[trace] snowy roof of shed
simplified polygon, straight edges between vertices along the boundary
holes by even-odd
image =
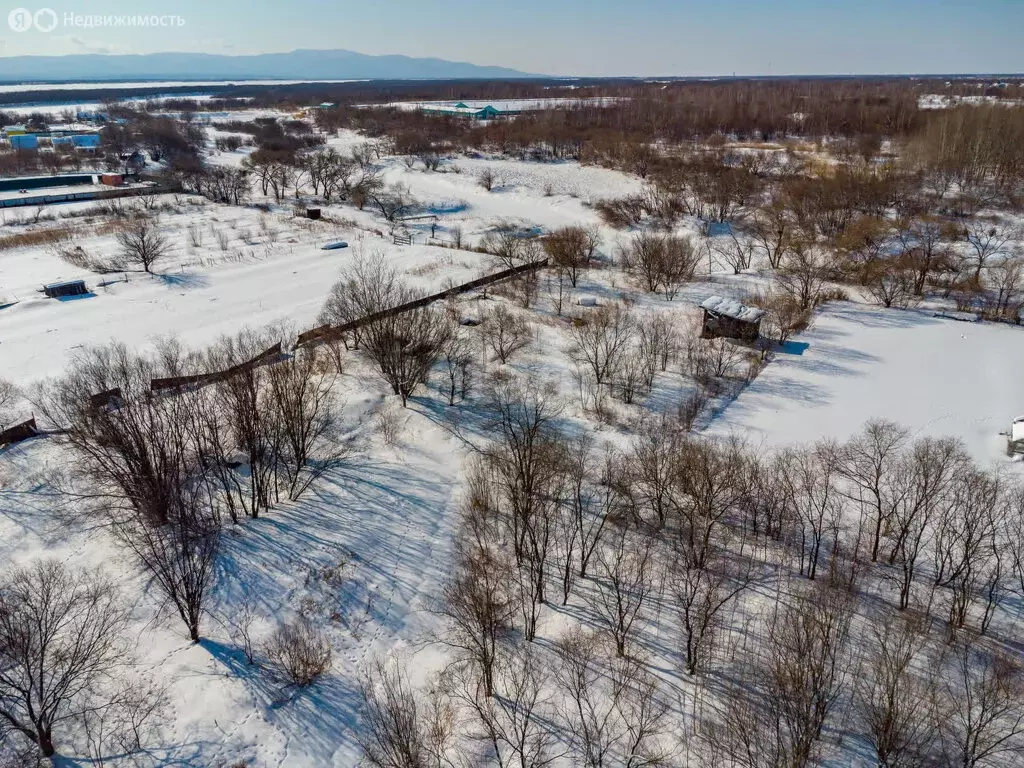
[[[68,280],[47,284],[43,287],[47,289],[55,289],[64,287],[82,285],[84,286],[85,282],[84,280]]]
[[[700,307],[711,312],[745,322],[755,322],[761,319],[765,314],[765,310],[747,306],[735,300],[717,296],[710,296],[701,303]]]

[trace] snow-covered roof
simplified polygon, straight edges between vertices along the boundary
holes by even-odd
[[[754,322],[762,318],[765,314],[764,310],[744,305],[738,301],[718,296],[710,296],[701,303],[700,307],[716,314],[747,322]]]

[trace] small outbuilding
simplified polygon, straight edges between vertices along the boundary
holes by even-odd
[[[89,292],[83,280],[77,280],[45,285],[43,291],[48,298],[58,298],[87,295]]]
[[[1007,453],[1010,457],[1016,454],[1024,454],[1024,415],[1014,419],[1007,435]]]
[[[699,304],[704,314],[701,338],[731,338],[753,343],[759,338],[761,321],[765,313],[762,309],[747,306],[735,300],[713,295]]]
[[[12,426],[4,430],[0,431],[0,446],[3,446],[23,441],[32,437],[38,434],[35,418],[34,417],[26,421]]]

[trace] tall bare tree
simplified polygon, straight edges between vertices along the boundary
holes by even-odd
[[[1004,651],[962,641],[954,644],[944,678],[939,725],[948,764],[964,768],[1003,765],[1024,750],[1024,674],[1019,660]]]
[[[529,347],[533,339],[533,330],[530,323],[520,314],[511,310],[503,304],[499,304],[486,314],[483,323],[484,339],[495,355],[502,364],[506,364],[516,353]]]
[[[617,656],[624,656],[636,640],[637,628],[636,623],[656,590],[656,556],[652,542],[649,538],[622,525],[613,532],[607,545],[598,550],[597,559],[599,567],[594,605],[601,623],[613,640]]]
[[[564,270],[573,288],[577,287],[581,273],[592,266],[596,250],[600,244],[600,234],[596,229],[575,225],[556,230],[544,238],[544,248],[556,269]]]
[[[871,420],[864,424],[860,433],[841,447],[837,455],[837,468],[842,477],[852,484],[853,492],[843,491],[848,496],[856,500],[863,511],[872,517],[871,561],[877,561],[882,538],[883,527],[888,521],[897,502],[894,492],[895,480],[900,452],[907,440],[908,431],[895,423],[883,420]]]
[[[574,325],[570,331],[572,341],[569,354],[574,363],[586,369],[592,376],[595,383],[599,386],[608,382],[613,378],[625,352],[635,333],[635,323],[633,317],[627,308],[618,304],[603,306],[583,317],[578,325]]]
[[[139,215],[127,221],[117,233],[116,238],[121,250],[121,261],[126,264],[134,265],[150,273],[154,264],[166,256],[170,248],[170,244],[159,228],[157,222],[150,217]]]
[[[97,574],[71,570],[56,561],[37,561],[26,567],[8,572],[0,583],[0,716],[3,722],[0,732],[11,730],[33,743],[45,758],[56,754],[56,731],[71,721],[112,706],[120,694],[116,674],[130,663],[125,633],[128,613],[112,583]]]
[[[360,680],[359,691],[362,702],[361,725],[358,738],[364,760],[374,768],[454,768],[454,713],[449,703],[436,694],[427,698],[411,687],[406,670],[393,660],[389,663],[377,660],[371,673]]]
[[[934,677],[917,669],[920,664],[928,662],[925,651],[926,641],[924,623],[918,620],[897,618],[871,627],[867,650],[867,673],[855,686],[856,709],[860,723],[875,752],[880,768],[916,768],[934,764],[938,757],[935,753],[938,736],[936,730]]]

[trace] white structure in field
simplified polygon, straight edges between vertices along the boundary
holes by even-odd
[[[1012,456],[1017,453],[1024,453],[1024,416],[1019,416],[1013,420],[1007,439],[1007,453]]]

